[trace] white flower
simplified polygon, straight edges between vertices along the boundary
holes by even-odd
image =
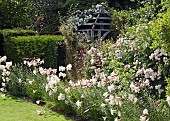
[[[2,94],[1,97],[4,98],[6,97],[6,94]]]
[[[160,89],[162,85],[160,84],[161,85],[157,85],[156,84],[155,89],[159,90]]]
[[[33,93],[36,93],[37,91],[38,90],[33,90]]]
[[[85,97],[82,93],[81,98],[85,98]]]
[[[136,77],[143,74],[144,73],[144,69],[143,68],[141,69],[136,72]]]
[[[37,63],[34,61],[36,60],[32,61],[32,65],[35,66],[37,66]]]
[[[6,62],[6,68],[9,69],[12,65],[12,61],[8,62]]]
[[[37,104],[39,105],[41,101],[39,100],[37,100],[36,103]]]
[[[39,115],[42,115],[46,112],[41,110],[36,109],[37,111],[38,116]]]
[[[134,89],[135,92],[139,92],[140,90],[139,86],[135,86]]]
[[[122,58],[121,50],[116,50],[115,53],[115,57],[120,59],[121,58]]]
[[[97,87],[101,87],[102,86],[101,82],[97,82]]]
[[[165,91],[163,90],[165,89],[160,89],[158,90],[159,94],[160,94]]]
[[[0,64],[2,62],[6,62],[7,56],[4,56],[0,58]]]
[[[32,85],[33,81],[29,81],[28,83]]]
[[[35,70],[33,70],[33,74],[36,75],[37,71]]]
[[[82,113],[85,113],[89,111],[91,109],[87,109]]]
[[[109,102],[110,105],[115,105],[115,97],[112,95],[111,95],[108,97],[110,98],[104,101]]]
[[[117,116],[114,120],[115,121],[120,121],[120,118],[119,120]]]
[[[140,90],[139,86],[136,85],[132,82],[130,85],[131,90],[135,92],[139,92]]]
[[[2,76],[9,76],[10,75],[10,71],[7,71],[5,68],[2,73]]]
[[[7,92],[7,88],[6,87],[2,87],[1,89],[0,87],[0,91],[5,92],[3,93]]]
[[[70,64],[68,64],[66,68],[67,70],[68,71],[72,69],[72,65]]]
[[[28,64],[27,63],[26,59],[25,61],[24,59],[24,65]]]
[[[59,71],[65,71],[65,67],[61,66],[59,66]]]
[[[102,117],[104,121],[106,121],[107,117]]]
[[[69,83],[69,84],[71,87],[75,87],[75,86],[74,82],[70,80]]]
[[[88,53],[86,54],[91,55],[92,53],[92,51],[90,50],[86,52]]]
[[[61,72],[59,73],[59,77],[61,77],[65,78],[66,76],[66,74]]]
[[[66,93],[70,92],[70,87],[66,88],[65,87],[65,91]]]
[[[121,117],[121,113],[122,112],[118,111],[118,116]]]
[[[108,91],[110,92],[117,89],[117,86],[112,84],[113,85],[108,86]]]
[[[81,85],[81,81],[79,79],[75,85],[76,87],[80,87]]]
[[[44,62],[44,60],[40,61],[40,64],[43,64]]]
[[[27,62],[29,68],[30,67],[32,66],[32,62]]]
[[[130,69],[130,65],[128,64],[129,65],[125,65],[126,70],[127,69]]]
[[[4,65],[0,65],[0,70],[4,70],[5,68],[5,66]]]
[[[142,116],[144,115],[140,116],[140,121],[149,121],[149,119],[147,119],[147,116]]]
[[[124,99],[118,96],[116,98],[115,96],[114,102],[115,100],[115,104],[121,106],[124,102],[121,100]]]
[[[115,115],[113,114],[117,112],[117,110],[110,109],[110,110],[111,115]]]
[[[96,62],[94,61],[96,60],[92,59],[90,60],[91,64],[94,64]]]
[[[150,60],[153,60],[155,55],[154,54],[153,52],[149,57]]]
[[[131,94],[128,94],[128,99],[133,102],[136,103],[137,101],[137,97],[136,99],[135,95]]]
[[[49,85],[47,83],[45,87],[46,93],[48,91],[49,87]]]
[[[18,81],[20,83],[23,81],[19,78]]]
[[[55,74],[57,71],[57,69],[52,69],[53,74]]]
[[[97,81],[97,79],[96,78],[93,78],[89,80],[91,81],[93,85],[96,85]]]
[[[56,75],[53,75],[53,74],[49,76],[48,75],[47,79],[49,82],[53,84],[58,84],[56,83],[60,82],[60,78]]]
[[[143,115],[148,115],[149,113],[148,114],[148,109],[144,109],[143,111]]]
[[[108,97],[109,96],[108,92],[105,92],[103,95],[104,97]]]
[[[102,108],[106,106],[106,104],[102,103],[101,106]]]
[[[146,79],[145,82],[143,82],[144,85],[149,86],[150,82],[149,79]]]
[[[170,106],[170,96],[168,96],[166,100],[169,106]]]
[[[6,83],[2,83],[2,86],[5,87],[6,85]]]
[[[60,93],[58,97],[58,100],[65,100],[65,95],[61,93]]]
[[[78,100],[76,103],[76,105],[78,108],[79,109],[81,107],[82,103],[83,102]]]

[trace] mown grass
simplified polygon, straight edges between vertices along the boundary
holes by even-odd
[[[74,121],[66,117],[65,116],[52,111],[45,107],[39,106],[30,102],[27,102],[21,99],[9,96],[5,98],[2,98],[1,95],[2,95],[0,92],[0,121]],[[37,109],[40,110],[45,111],[45,114],[41,115],[38,115],[37,110]]]

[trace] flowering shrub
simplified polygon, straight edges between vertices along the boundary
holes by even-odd
[[[165,100],[157,100],[150,92],[151,89],[158,90],[153,94],[160,94],[164,91],[158,80],[161,79],[162,81],[164,75],[160,72],[154,68],[156,66],[151,66],[145,65],[144,61],[139,61],[135,60],[135,62],[127,63],[131,61],[126,60],[125,55],[130,46],[126,45],[132,41],[126,40],[120,38],[116,43],[108,42],[102,42],[97,48],[92,46],[86,51],[85,49],[82,53],[83,59],[83,65],[81,71],[82,79],[76,81],[74,80],[67,80],[66,78],[69,74],[72,67],[71,63],[64,67],[59,65],[59,72],[55,69],[45,69],[40,66],[43,62],[38,59],[29,60],[24,62],[23,66],[15,67],[10,64],[6,64],[6,66],[1,66],[1,70],[7,69],[11,70],[9,74],[2,73],[2,76],[9,80],[7,83],[10,93],[19,94],[24,94],[33,98],[37,102],[36,100],[41,100],[50,101],[54,103],[57,108],[71,112],[80,115],[86,119],[97,120],[139,120],[143,121],[150,120],[159,120],[163,116],[168,118],[169,111]],[[148,54],[148,62],[155,60],[155,63],[163,63],[166,65],[164,61],[159,62],[165,56],[169,57],[169,55],[165,53],[159,47],[156,51],[152,51]],[[142,60],[139,52],[138,54],[135,49],[130,50],[136,54],[137,58]],[[152,81],[153,81],[157,80],[156,85],[151,85]],[[131,111],[136,111],[135,115],[131,114]],[[3,88],[0,90],[6,92],[6,88]],[[166,98],[167,102],[169,103],[169,97]],[[3,57],[0,61],[4,61]],[[154,117],[155,113],[158,116]],[[1,84],[5,87],[4,84]]]
[[[7,57],[5,56],[4,56],[0,58],[0,69],[2,80],[2,85],[1,83],[2,88],[1,86],[0,91],[4,93],[3,97],[4,96],[5,96],[7,92],[7,85],[6,84],[9,80],[8,76],[10,75],[10,71],[9,71],[12,64],[12,62],[6,62]]]
[[[153,46],[152,31],[151,23],[146,23],[137,25],[127,28],[127,32],[120,34],[116,42],[108,41],[90,45],[80,46],[83,42],[82,40],[78,41],[79,40],[77,36],[73,31],[73,26],[62,26],[62,27],[66,40],[68,65],[65,67],[60,65],[58,70],[50,68],[46,69],[41,67],[43,61],[36,59],[24,61],[24,64],[17,66],[11,66],[12,62],[6,62],[6,58],[5,56],[0,59],[1,64],[0,68],[2,71],[2,79],[3,81],[1,90],[5,93],[9,90],[10,94],[28,96],[34,99],[38,104],[40,100],[44,100],[47,102],[52,102],[57,109],[61,109],[73,113],[75,113],[88,120],[101,121],[99,120],[110,121],[114,120],[117,121],[123,120],[124,121],[157,121],[161,120],[168,121],[170,118],[170,112],[169,108],[170,104],[170,80],[169,82],[170,65],[169,60],[170,52],[161,46]],[[80,75],[78,79],[74,76]],[[72,70],[76,75],[72,74]]]

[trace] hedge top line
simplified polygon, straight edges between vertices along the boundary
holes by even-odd
[[[43,40],[41,41],[49,40],[47,41],[51,40],[55,40],[59,41],[59,40],[63,41],[64,39],[64,37],[60,35],[40,35],[35,31],[31,30],[27,30],[19,28],[14,28],[16,29],[6,29],[0,30],[0,33],[3,37],[5,41],[7,40],[8,42],[8,40],[23,41],[29,40],[30,41],[36,41]]]
[[[30,35],[34,35],[38,34],[38,33],[32,30],[18,29],[2,29],[4,30],[0,30],[0,34],[3,34],[4,38],[14,36],[23,36]]]
[[[37,35],[33,36],[23,36],[11,37],[11,40],[18,41],[47,41],[51,40],[58,41],[63,41],[64,39],[64,37],[60,35]]]

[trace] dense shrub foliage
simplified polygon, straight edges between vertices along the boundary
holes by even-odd
[[[1,12],[0,21],[0,29],[12,29],[17,27],[26,28],[33,28],[37,31],[42,34],[56,34],[60,25],[60,21],[59,16],[66,16],[70,15],[68,13],[70,6],[76,6],[77,11],[78,10],[83,10],[88,9],[92,6],[90,5],[95,5],[100,3],[105,2],[109,5],[108,6],[113,8],[116,10],[126,10],[133,9],[135,10],[139,8],[145,6],[143,5],[149,1],[141,0],[121,0],[123,1],[117,0],[113,0],[115,1],[109,0],[95,0],[91,1],[87,0],[45,0],[38,1],[30,0],[0,0],[0,14]],[[149,2],[154,4],[153,12],[156,9],[160,9],[162,5],[168,2],[168,0],[163,0],[159,1],[155,0],[151,0],[151,2]],[[150,10],[146,12],[150,13]]]
[[[63,39],[63,37],[61,36],[54,36],[44,35],[40,36],[36,35],[38,36],[25,36],[13,37],[9,40],[4,43],[5,56],[6,55],[7,55],[9,60],[13,61],[13,63],[17,63],[22,62],[24,58],[39,58],[44,59],[45,63],[44,62],[44,67],[56,67],[58,63],[59,58],[62,59],[66,58],[64,56],[64,51],[65,50],[60,47],[63,47],[64,48]],[[59,53],[61,54],[61,57],[58,56]],[[64,63],[64,59],[63,62],[59,61],[63,64]],[[61,51],[63,52],[59,52],[60,51]]]
[[[11,37],[23,36],[36,35],[37,33],[36,32],[32,30],[18,29],[2,29],[4,30],[0,30],[0,34],[2,34],[4,39],[4,41],[6,41]]]
[[[22,27],[26,28],[27,25],[28,27],[31,23],[31,18],[28,13],[30,12],[30,9],[34,9],[28,6],[30,2],[27,0],[0,0],[0,14],[1,12],[0,21],[0,29],[10,29],[18,27]]]
[[[83,120],[102,121],[155,121],[169,121],[170,117],[170,66],[169,25],[169,15],[168,0],[158,1],[149,1],[138,0],[137,3],[139,8],[133,9],[130,6],[129,9],[121,10],[112,9],[113,17],[113,22],[112,22],[115,33],[113,40],[100,41],[95,43],[87,40],[86,36],[75,32],[75,23],[79,24],[79,20],[75,20],[76,15],[70,13],[66,22],[61,25],[60,30],[65,37],[66,53],[66,67],[62,64],[57,63],[57,61],[63,62],[63,58],[56,56],[59,52],[58,47],[63,43],[62,36],[33,36],[13,37],[8,41],[5,42],[5,48],[7,55],[0,58],[0,69],[2,85],[0,89],[4,94],[4,98],[8,93],[18,96],[27,96],[33,99],[34,102],[38,104],[45,102],[54,109],[58,109],[81,116]],[[6,61],[7,57],[11,60],[13,59],[14,63],[20,62],[16,64]],[[42,64],[49,64],[51,68],[44,68]],[[55,64],[59,66],[57,70]],[[25,60],[22,58],[28,58]]]
[[[169,51],[170,49],[170,38],[169,40],[170,36],[170,20],[169,22],[170,18],[170,9],[169,7],[165,13],[162,13],[158,14],[158,15],[157,19],[154,20],[152,24],[152,29],[151,31],[152,37],[154,40],[154,41],[152,45],[154,46],[152,47],[162,47],[167,51]]]
[[[38,33],[32,30],[28,30],[19,28],[17,29],[6,29],[0,30],[0,56],[4,56],[5,55],[4,50],[4,42],[10,40],[11,37],[24,36],[35,35]]]

